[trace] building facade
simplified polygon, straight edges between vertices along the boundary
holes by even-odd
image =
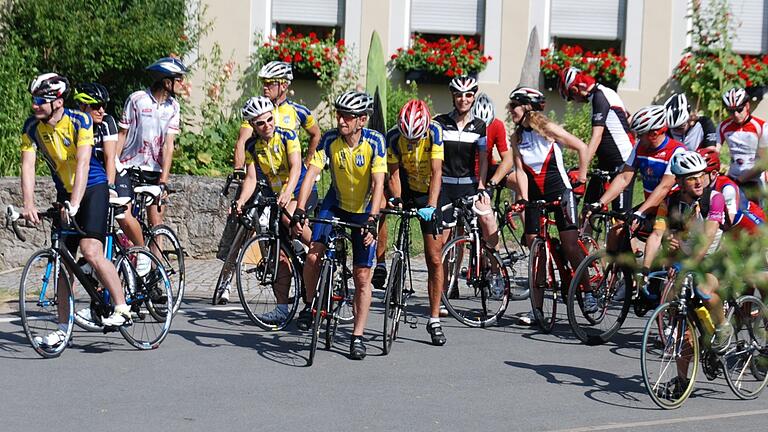
[[[214,42],[220,44],[225,55],[231,53],[238,65],[245,68],[260,36],[272,34],[288,26],[316,28],[334,28],[362,61],[361,82],[364,82],[364,67],[372,31],[378,32],[387,56],[408,45],[412,34],[459,35],[476,38],[493,59],[479,76],[481,88],[493,98],[499,113],[503,111],[509,92],[518,84],[531,30],[536,26],[541,48],[556,47],[563,43],[576,43],[597,47],[614,47],[628,59],[625,77],[618,89],[630,112],[663,97],[670,91],[670,76],[690,41],[689,0],[299,0],[202,0],[207,6],[207,18],[213,22],[212,30],[201,43],[200,52],[207,52]],[[749,55],[768,52],[768,0],[730,0],[731,9],[739,25],[734,42],[735,51]],[[444,85],[427,84],[419,86],[420,92],[430,95],[437,111],[450,109],[450,96]],[[310,105],[317,102],[312,83],[298,81],[293,85],[299,97]],[[549,94],[549,108],[561,110],[564,104],[556,94]],[[768,103],[758,106],[758,116],[768,114]],[[403,80],[396,72],[392,79]]]

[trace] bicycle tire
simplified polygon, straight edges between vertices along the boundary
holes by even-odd
[[[495,324],[503,315],[508,305],[509,297],[509,280],[506,269],[498,253],[493,249],[481,242],[481,256],[473,259],[481,260],[481,275],[472,275],[470,271],[473,254],[472,250],[462,250],[472,243],[470,236],[463,236],[454,239],[444,246],[441,256],[442,268],[452,268],[453,271],[444,275],[447,289],[443,290],[442,301],[450,315],[466,326],[483,328]],[[500,295],[492,293],[491,280],[495,280],[502,284]],[[461,274],[465,262],[467,270],[465,276]]]
[[[151,227],[151,236],[147,243],[151,251],[154,246],[160,253],[159,258],[168,276],[171,281],[173,294],[173,314],[177,313],[181,305],[185,291],[185,275],[184,252],[178,237],[175,232],[169,225],[162,224]]]
[[[510,289],[509,298],[510,301],[521,301],[528,300],[530,293],[530,288],[528,283],[521,284],[515,283],[514,279],[517,274],[517,270],[513,267],[518,261],[527,260],[528,256],[524,254],[521,256],[516,256],[513,260],[513,254],[505,249],[504,253],[500,255],[503,263],[507,270]],[[527,269],[527,264],[525,266]]]
[[[310,351],[308,361],[308,367],[313,365],[319,339],[322,323],[328,302],[326,298],[332,281],[330,280],[331,274],[331,267],[330,263],[326,264],[324,263],[321,269],[320,275],[314,300],[313,299],[312,310],[313,315],[311,331]]]
[[[33,253],[27,261],[22,272],[19,288],[19,309],[22,326],[26,336],[36,353],[44,358],[57,358],[66,349],[71,339],[74,323],[74,299],[69,278],[65,276],[61,278],[56,278],[57,252],[51,249],[42,249]],[[67,300],[69,311],[64,341],[55,346],[50,347],[43,344],[43,338],[50,333],[58,330],[58,284],[63,280],[69,293]],[[60,272],[65,270],[60,268]]]
[[[128,267],[136,282],[136,287],[132,288],[126,284],[123,285],[127,303],[131,309],[132,325],[119,327],[120,333],[131,345],[140,350],[149,350],[158,348],[169,332],[173,316],[173,289],[171,281],[166,272],[161,260],[152,253],[145,247],[132,247],[119,257],[116,263],[119,272],[125,272]],[[133,264],[139,254],[147,256],[151,261],[152,271],[143,277],[139,276]],[[127,276],[121,276],[121,281],[128,280]],[[127,267],[123,264],[123,260],[129,263]]]
[[[739,398],[745,400],[755,399],[763,390],[768,382],[768,350],[766,350],[766,327],[768,323],[768,311],[760,299],[753,296],[742,296],[736,302],[737,306],[730,308],[726,317],[732,324],[734,331],[733,341],[725,353],[720,358],[726,380],[733,393]]]
[[[608,257],[604,252],[597,252],[588,256],[581,262],[573,276],[569,289],[566,305],[569,322],[574,334],[579,340],[588,345],[597,345],[602,344],[610,340],[622,326],[628,314],[631,301],[631,273],[624,267],[620,266],[616,263],[607,261]],[[589,281],[598,304],[598,312],[590,314],[583,312],[583,299],[582,280],[586,277]],[[623,283],[623,296],[616,296],[622,289]]]
[[[558,273],[553,269],[553,264],[546,259],[546,245],[544,240],[538,237],[533,240],[531,245],[529,259],[529,281],[531,293],[529,298],[536,323],[542,332],[546,333],[550,333],[554,326],[556,320],[557,302],[557,292],[559,288],[555,286],[555,278]],[[543,285],[537,289],[537,283],[542,277],[544,280]],[[541,306],[537,305],[539,298],[541,299]],[[541,272],[545,272],[544,276],[539,276]]]
[[[301,265],[296,257],[291,245],[270,234],[261,234],[249,239],[240,250],[235,267],[237,291],[244,311],[252,322],[264,330],[277,331],[285,329],[291,321],[297,311],[301,297],[302,288]],[[264,315],[276,309],[278,305],[277,288],[281,280],[287,283],[287,292],[283,292],[288,303],[282,303],[288,306],[288,313],[282,321],[269,321],[264,319]],[[250,262],[253,248],[258,248],[261,254],[258,262]]]
[[[694,388],[700,360],[699,340],[695,326],[689,318],[680,313],[676,302],[662,304],[650,316],[645,326],[643,334],[640,359],[643,381],[647,392],[655,404],[663,409],[675,409],[682,405],[692,392]],[[689,366],[685,374],[688,384],[683,383],[679,389],[676,383],[680,380],[678,367],[681,356],[689,357]],[[689,342],[687,353],[683,352],[685,339]],[[655,377],[657,369],[659,377]],[[686,339],[685,334],[690,334]],[[670,375],[664,374],[671,371]]]
[[[211,302],[213,306],[220,304],[221,296],[225,289],[229,289],[231,295],[233,278],[235,278],[235,273],[237,261],[246,236],[247,229],[243,226],[239,226],[232,242],[232,244],[223,263],[213,290]]]
[[[389,277],[384,298],[384,306],[383,351],[384,355],[389,354],[394,340],[396,340],[399,327],[399,321],[403,311],[402,296],[404,277],[403,261],[402,252],[394,251],[391,262]]]

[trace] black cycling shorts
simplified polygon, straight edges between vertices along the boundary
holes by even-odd
[[[67,248],[74,254],[77,249],[80,238],[92,238],[104,243],[108,228],[109,193],[107,183],[101,183],[86,188],[77,213],[74,218],[80,228],[85,234],[84,236],[76,235],[68,235],[65,241]],[[61,203],[70,200],[70,194],[66,193],[59,193],[56,200]]]
[[[441,189],[439,200],[439,208],[451,203],[455,200],[472,195],[477,194],[478,183],[460,184],[449,184],[443,183]],[[455,221],[453,210],[449,210],[441,213],[442,222],[449,224]]]
[[[552,211],[554,215],[557,228],[559,232],[573,230],[578,229],[577,222],[576,205],[566,206],[562,205]],[[539,219],[542,213],[543,209],[535,207],[526,207],[524,212],[525,220],[525,234],[538,234],[540,228],[539,223]],[[562,193],[555,195],[550,195],[543,197],[529,197],[529,201],[543,200],[548,201],[559,200],[564,201],[564,198],[567,199],[566,194],[570,196],[571,202],[576,203],[576,199],[571,189],[565,189]],[[569,214],[567,218],[565,213],[567,210]]]
[[[617,198],[612,201],[612,210],[619,212],[625,212],[632,208],[632,200],[635,180],[633,175],[632,179],[625,189],[621,192]],[[588,181],[584,198],[584,203],[592,203],[597,202],[602,195],[607,190],[601,178],[593,177]],[[620,171],[611,175],[611,181],[612,181]]]
[[[404,187],[402,190],[402,195],[403,205],[407,208],[421,209],[428,206],[428,193],[416,192]],[[437,227],[441,220],[439,209],[436,209],[432,221],[425,221],[418,217],[422,234],[424,236],[437,234]]]
[[[124,172],[118,174],[115,180],[115,186],[119,197],[129,197],[134,200],[133,188],[139,185],[137,185],[132,183],[131,177],[127,170],[122,171]],[[147,184],[154,185],[158,185],[160,179],[161,173],[152,171],[142,171],[142,174]]]

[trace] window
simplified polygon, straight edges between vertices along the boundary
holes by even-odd
[[[322,37],[334,31],[336,40],[341,39],[344,17],[344,0],[301,0],[297,1],[273,0],[272,5],[272,19],[277,33],[284,31],[287,27],[291,27],[295,33],[309,34],[313,32]]]
[[[590,49],[605,49],[611,47],[619,51],[625,34],[626,18],[626,0],[551,0],[550,33],[554,40],[556,46],[563,44],[578,44]]]
[[[736,29],[733,41],[733,50],[742,54],[759,54],[768,51],[767,41],[768,35],[766,31],[766,23],[768,16],[768,3],[764,0],[730,0],[730,9]]]
[[[484,33],[485,0],[412,0],[411,7],[411,32],[426,34],[438,35],[437,38],[453,35],[463,35],[474,36]]]

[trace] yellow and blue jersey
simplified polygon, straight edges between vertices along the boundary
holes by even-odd
[[[409,189],[415,192],[428,193],[432,171],[432,160],[444,160],[442,129],[438,123],[432,121],[429,126],[428,134],[413,144],[401,135],[397,127],[390,130],[386,135],[387,151],[387,163],[400,165],[407,175]]]
[[[246,141],[246,164],[255,163],[258,173],[268,180],[274,193],[279,193],[284,185],[288,183],[290,174],[289,155],[295,153],[301,154],[301,149],[296,132],[291,130],[275,128],[275,132],[269,142],[257,136],[253,137]],[[297,186],[299,187],[304,176],[306,170],[302,165],[302,174]]]
[[[352,213],[370,213],[372,186],[372,174],[387,172],[384,138],[379,132],[363,127],[359,143],[354,147],[349,147],[336,129],[327,132],[322,136],[316,152],[311,162],[313,166],[323,169],[327,158],[330,167],[332,183],[324,200],[334,200],[335,206],[342,210]]]
[[[88,146],[92,149],[94,145],[93,123],[91,117],[87,114],[77,110],[65,109],[61,120],[54,126],[38,121],[35,117],[31,117],[26,120],[23,127],[21,139],[21,152],[39,152],[51,169],[51,173],[58,191],[72,193],[77,165],[77,149],[83,146]],[[88,174],[87,187],[107,182],[107,177],[103,167],[92,150]]]
[[[274,112],[275,118],[275,126],[281,128],[298,132],[299,126],[307,130],[317,124],[315,119],[310,110],[306,107],[293,101],[286,99],[276,107]],[[241,124],[241,128],[253,129],[247,120]]]

